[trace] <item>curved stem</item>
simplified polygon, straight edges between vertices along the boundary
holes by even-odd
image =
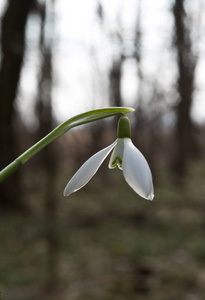
[[[134,109],[125,107],[112,107],[110,108],[106,108],[89,111],[85,113],[80,114],[69,119],[57,127],[47,135],[27,150],[11,163],[0,172],[0,182],[4,181],[8,177],[18,169],[22,165],[41,150],[46,146],[56,139],[61,136],[69,130],[74,127],[95,121],[105,118],[113,116],[119,114],[125,114],[134,111]]]

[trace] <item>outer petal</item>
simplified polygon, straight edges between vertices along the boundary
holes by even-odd
[[[127,182],[134,190],[137,193],[142,197],[149,200],[153,200],[154,196],[153,189],[152,175],[148,164],[146,160],[140,151],[134,146],[130,138],[125,138],[124,141],[124,150],[122,166],[123,168],[123,174]]]
[[[114,142],[114,143],[98,152],[88,159],[73,176],[66,186],[64,190],[64,196],[68,196],[72,193],[78,190],[88,183],[97,171],[102,163],[103,162],[114,147],[116,145],[117,141]]]

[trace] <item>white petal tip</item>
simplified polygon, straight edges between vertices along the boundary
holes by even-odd
[[[150,194],[147,198],[146,196],[146,199],[152,201],[154,198],[154,194]]]
[[[67,191],[64,190],[63,195],[64,197],[69,196],[69,194],[65,192]]]
[[[64,190],[63,195],[64,197],[68,197],[69,196],[77,190],[68,190],[67,186]]]

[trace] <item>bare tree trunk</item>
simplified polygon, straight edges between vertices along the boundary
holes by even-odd
[[[134,138],[134,140],[135,138],[140,145],[141,137],[141,131],[143,127],[145,119],[143,108],[142,106],[143,102],[143,92],[144,78],[142,68],[142,41],[141,20],[141,10],[142,0],[138,0],[138,11],[136,23],[135,38],[134,42],[135,46],[135,50],[133,56],[137,63],[137,78],[139,83],[138,86],[138,90],[136,98],[135,122]]]
[[[175,24],[175,45],[177,54],[178,74],[178,79],[177,83],[178,85],[179,103],[176,109],[177,117],[177,125],[176,129],[177,133],[177,155],[175,163],[175,171],[178,176],[182,178],[185,174],[188,161],[190,157],[190,153],[194,143],[193,136],[193,126],[190,114],[191,107],[193,98],[194,86],[194,80],[196,65],[196,56],[195,56],[192,48],[191,35],[190,29],[188,26],[186,13],[184,7],[184,0],[175,0],[173,8],[173,12]]]
[[[110,100],[111,106],[122,106],[121,87],[121,78],[122,74],[121,70],[122,66],[122,58],[117,59],[119,60],[114,60],[111,67],[109,75],[110,81]]]
[[[118,58],[114,59],[113,60],[111,68],[109,72],[109,91],[110,105],[116,107],[124,105],[122,103],[121,87],[122,71],[122,66],[124,59],[124,57],[121,53]],[[116,128],[118,120],[118,117],[115,117],[113,123],[113,128]]]
[[[1,39],[2,51],[2,58],[0,74],[0,139],[1,143],[0,152],[0,170],[8,164],[16,157],[16,150],[17,144],[15,139],[14,122],[15,112],[14,107],[14,103],[18,86],[23,61],[25,46],[25,33],[26,21],[32,6],[33,0],[10,0],[8,3],[7,9],[2,19],[2,35]],[[6,209],[22,209],[23,205],[19,181],[19,174],[18,172],[0,185],[0,196],[1,200],[0,207]]]
[[[56,193],[57,163],[57,156],[55,144],[52,144],[48,147],[47,147],[41,151],[42,164],[44,169],[45,183],[45,208],[47,232],[48,253],[47,270],[48,277],[47,284],[47,295],[53,295],[57,292],[58,282],[58,257],[59,249],[58,226],[58,203]],[[53,129],[52,100],[52,85],[53,81],[52,74],[53,73],[52,66],[52,55],[53,39],[48,39],[45,33],[46,20],[46,4],[42,4],[39,8],[41,17],[41,36],[40,41],[41,57],[42,61],[41,66],[41,73],[39,77],[37,107],[37,111],[40,125],[39,130],[39,136],[44,136]],[[54,34],[54,18],[53,21],[49,23],[49,32]]]

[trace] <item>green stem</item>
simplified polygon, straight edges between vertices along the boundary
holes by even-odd
[[[125,107],[114,107],[108,108],[98,109],[86,112],[78,115],[69,119],[57,127],[51,132],[27,150],[21,155],[6,167],[0,172],[0,182],[4,181],[8,177],[18,169],[22,165],[41,150],[50,143],[56,139],[61,136],[69,130],[74,127],[95,121],[105,118],[113,116],[119,114],[125,114],[134,111],[134,109]]]

